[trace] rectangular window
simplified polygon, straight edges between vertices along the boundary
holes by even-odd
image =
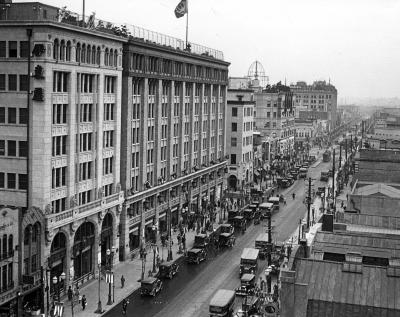
[[[235,107],[233,107],[232,110],[232,115],[233,117],[237,117],[238,113],[238,109]]]
[[[17,42],[15,41],[9,41],[9,57],[17,57]]]
[[[28,122],[28,112],[27,108],[19,108],[19,124],[27,124]]]
[[[26,75],[19,75],[19,90],[22,91],[28,91],[28,83],[29,77]]]
[[[113,147],[113,141],[114,131],[104,131],[103,134],[103,148],[106,148]]]
[[[6,41],[0,41],[0,59],[1,57],[5,58],[6,56]]]
[[[27,58],[29,54],[28,47],[28,41],[20,41],[20,57],[23,58]]]
[[[21,190],[27,190],[28,188],[28,179],[27,174],[18,174],[18,188]]]
[[[0,140],[0,156],[5,156],[5,140]]]
[[[236,154],[231,154],[231,164],[236,164]]]
[[[80,152],[91,151],[92,149],[92,133],[84,133],[80,134]]]
[[[52,171],[52,188],[56,188],[61,187],[66,185],[66,167],[62,167],[58,168],[53,168]]]
[[[53,76],[53,92],[68,92],[69,74],[70,73],[64,72],[54,71]]]
[[[110,104],[106,103],[105,105],[104,103],[104,119],[105,121],[109,121],[114,120],[114,104]]]
[[[15,157],[16,155],[16,141],[10,140],[7,142],[8,152],[8,156],[10,156]]]
[[[16,174],[12,173],[7,173],[7,188],[12,189],[16,189]]]
[[[0,91],[5,91],[6,89],[6,75],[4,74],[0,74]]]
[[[7,108],[3,107],[0,107],[0,123],[5,123],[5,119],[6,115],[5,114],[5,109]]]
[[[27,157],[28,155],[28,142],[26,141],[19,141],[19,157]]]
[[[13,74],[9,74],[8,77],[8,90],[11,91],[16,91],[17,89],[17,75]]]
[[[56,137],[52,137],[52,156],[66,155],[67,143],[67,136],[54,136]]]
[[[5,173],[1,172],[0,173],[0,188],[5,188]]]
[[[237,130],[237,123],[232,123],[232,132],[236,132]]]
[[[231,145],[232,147],[236,147],[237,145],[237,138],[231,138]]]

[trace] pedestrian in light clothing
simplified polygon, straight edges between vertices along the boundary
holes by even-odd
[[[82,310],[85,310],[87,302],[85,295],[83,295],[81,301],[82,306]]]
[[[124,288],[125,279],[123,275],[121,277],[121,288]]]
[[[81,300],[81,299],[79,287],[80,286],[76,285],[75,292],[75,296],[78,300],[80,304]]]

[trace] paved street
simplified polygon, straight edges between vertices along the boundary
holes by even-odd
[[[163,291],[156,298],[142,298],[136,290],[130,297],[130,304],[128,310],[140,316],[158,316],[163,317],[188,316],[207,316],[209,302],[215,291],[221,288],[234,289],[239,286],[239,262],[243,247],[254,247],[254,241],[258,234],[264,231],[266,223],[262,221],[260,225],[250,226],[244,235],[239,235],[233,249],[223,251],[219,254],[211,254],[209,260],[197,266],[182,263],[180,272],[174,280],[165,282]],[[287,205],[281,204],[281,209],[279,213],[273,215],[272,221],[273,231],[273,238],[278,241],[285,241],[297,230],[299,219],[306,214],[306,207],[303,203],[305,192],[305,187],[308,183],[302,179],[295,182],[293,186],[280,192],[286,197]],[[331,162],[317,164],[310,168],[308,176],[314,179],[315,187],[328,185],[319,181],[320,171],[331,168]],[[120,304],[105,315],[107,316],[121,316],[121,309]],[[260,272],[265,266],[267,261],[261,261]],[[296,199],[292,199],[292,192],[296,192]]]

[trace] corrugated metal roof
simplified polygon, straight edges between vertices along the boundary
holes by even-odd
[[[379,193],[392,198],[400,198],[400,190],[397,189],[391,186],[389,186],[383,183],[377,183],[365,186],[356,189],[355,194],[360,195],[362,195],[366,196],[375,194]]]
[[[338,222],[340,222],[357,225],[368,226],[383,228],[400,230],[400,217],[389,216],[369,215],[358,214],[346,213],[338,213]]]
[[[363,306],[377,307],[385,309],[396,310],[398,315],[400,312],[400,277],[387,276],[387,269],[383,267],[362,265],[362,274],[342,271],[343,263],[326,261],[322,261],[311,259],[299,259],[296,263],[296,283],[307,284],[307,301],[313,301],[335,303]],[[333,314],[326,315],[322,314],[318,316],[354,316]]]
[[[350,252],[361,252],[361,255],[366,256],[385,258],[400,257],[400,241],[397,236],[368,232],[368,234],[361,232],[324,232],[321,231],[317,232],[313,242],[312,249],[314,251],[320,251],[344,254]]]

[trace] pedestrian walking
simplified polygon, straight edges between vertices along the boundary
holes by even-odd
[[[294,192],[292,194],[293,200],[295,200],[295,196],[296,196]]]
[[[73,292],[71,287],[70,285],[67,292],[68,298],[69,299],[67,300],[72,301],[73,296]]]
[[[87,296],[83,295],[81,301],[82,306],[82,310],[85,310],[87,303],[86,297]]]
[[[81,302],[81,299],[79,287],[80,286],[76,285],[75,292],[75,297],[77,298],[79,303]]]
[[[124,288],[125,280],[124,275],[122,275],[121,278],[121,288]]]
[[[129,303],[129,299],[123,299],[122,304],[122,313],[125,315],[127,312],[127,307]]]

